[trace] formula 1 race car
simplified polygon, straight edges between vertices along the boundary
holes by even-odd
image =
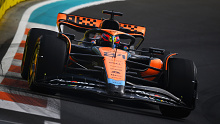
[[[155,48],[142,48],[142,50],[137,50],[144,40],[146,28],[142,26],[132,25],[133,24],[120,23],[114,19],[114,16],[122,16],[123,14],[118,12],[103,10],[103,13],[111,15],[109,19],[98,19],[85,17],[74,15],[59,13],[57,19],[57,24],[59,32],[36,28],[32,28],[29,32],[27,38],[22,62],[21,73],[22,77],[28,81],[30,89],[34,91],[41,91],[45,90],[49,92],[55,91],[57,90],[50,90],[45,88],[83,91],[98,94],[114,99],[121,99],[139,101],[156,104],[158,104],[163,115],[172,117],[181,118],[187,117],[195,107],[195,101],[197,97],[197,90],[196,67],[193,61],[180,58],[173,58],[178,53],[171,53],[163,49]],[[74,34],[64,33],[63,29],[64,25],[71,29],[84,33],[84,37],[80,40],[76,39]]]

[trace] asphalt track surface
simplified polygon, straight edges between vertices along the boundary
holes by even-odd
[[[190,116],[184,119],[179,119],[169,118],[161,116],[157,106],[148,104],[128,103],[120,102],[110,103],[95,99],[91,96],[81,95],[76,93],[67,95],[66,94],[67,100],[61,100],[61,119],[55,119],[33,115],[16,112],[3,109],[0,109],[0,115],[1,123],[8,123],[12,122],[23,123],[44,123],[46,120],[59,123],[92,123],[96,124],[111,123],[124,123],[128,124],[143,123],[153,123],[174,124],[178,123],[199,124],[216,124],[220,122],[220,83],[219,79],[220,61],[220,13],[220,0],[193,0],[187,1],[165,0],[128,0],[121,2],[115,2],[91,7],[79,10],[73,13],[74,14],[98,18],[102,17],[107,18],[108,16],[100,14],[102,9],[119,11],[124,13],[123,17],[115,18],[121,22],[123,22],[140,25],[147,27],[145,41],[142,45],[142,47],[151,47],[163,48],[170,51],[179,53],[180,54],[176,57],[189,59],[194,61],[197,67],[198,71],[197,77],[199,82],[198,92],[199,94],[199,98],[196,109],[192,112]]]

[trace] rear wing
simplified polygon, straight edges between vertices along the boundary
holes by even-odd
[[[60,33],[61,31],[61,25],[65,25],[76,30],[76,31],[83,32],[84,32],[89,29],[96,28],[101,28],[101,25],[104,20],[103,19],[99,19],[91,18],[80,16],[67,14],[61,13],[59,13],[57,17],[57,25]],[[120,31],[133,35],[138,35],[145,36],[145,34],[146,28],[141,26],[133,25],[131,24],[119,23],[120,27]]]

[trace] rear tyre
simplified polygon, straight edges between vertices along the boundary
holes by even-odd
[[[37,82],[41,82],[46,79],[49,79],[50,77],[57,76],[63,73],[64,68],[67,57],[67,47],[66,42],[58,38],[53,36],[43,35],[39,41],[36,45],[34,54],[33,54],[30,66],[30,74],[28,82],[29,80],[29,85],[30,89],[36,91],[46,93],[53,94],[55,93],[51,90],[48,90],[48,88],[40,87],[37,84]]]
[[[160,110],[163,115],[166,116],[179,118],[183,118],[187,117],[190,113],[195,107],[196,94],[197,94],[196,68],[195,64],[191,61],[189,60],[177,58],[170,58],[168,62],[168,78],[169,82],[167,90],[174,95],[179,98],[186,104],[187,108],[172,107],[170,106],[160,105]]]
[[[21,69],[21,75],[23,79],[27,80],[28,78],[29,69],[31,58],[34,52],[35,45],[39,37],[44,34],[56,36],[57,34],[56,32],[48,30],[35,28],[31,28],[29,32],[27,37],[24,50],[23,55]]]

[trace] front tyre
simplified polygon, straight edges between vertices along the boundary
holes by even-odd
[[[197,92],[197,88],[196,71],[196,67],[194,63],[192,61],[184,59],[176,58],[170,58],[168,62],[168,85],[167,90],[174,95],[179,98],[186,104],[186,108],[176,107],[167,106],[163,105],[160,105],[160,109],[161,113],[165,116],[180,118],[184,118],[188,116],[195,107],[195,103]]]
[[[23,54],[22,62],[21,67],[21,75],[23,79],[27,80],[28,78],[29,69],[30,63],[32,58],[31,58],[33,54],[35,49],[35,45],[38,39],[41,35],[43,35],[48,34],[46,35],[56,36],[57,34],[57,32],[52,31],[44,29],[34,28],[32,28],[28,33],[26,40],[25,46]]]
[[[64,68],[67,58],[67,46],[66,42],[58,38],[53,36],[44,35],[40,38],[39,42],[36,43],[35,51],[32,57],[31,62],[29,69],[29,76],[28,83],[29,81],[29,86],[31,90],[49,93],[49,90],[46,88],[38,87],[37,82],[43,82],[43,80],[47,79],[54,76],[57,76],[63,73]]]

